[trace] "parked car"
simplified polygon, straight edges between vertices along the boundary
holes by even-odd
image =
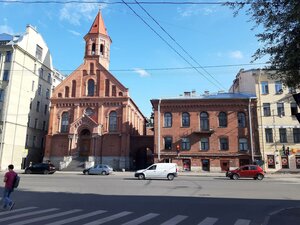
[[[228,177],[231,179],[232,179],[236,180],[240,178],[252,178],[256,180],[262,180],[264,177],[264,172],[262,168],[260,166],[256,165],[244,165],[234,170],[230,170],[226,172],[226,177]]]
[[[86,176],[86,174],[93,175],[93,174],[97,175],[101,174],[102,175],[108,175],[112,173],[113,172],[113,168],[112,168],[108,165],[102,164],[98,164],[94,166],[87,169],[84,169],[83,172]]]
[[[148,168],[136,171],[134,176],[141,180],[141,179],[156,178],[166,178],[169,180],[173,180],[175,176],[176,178],[177,176],[178,169],[176,163],[157,163],[148,167]]]
[[[52,174],[56,172],[56,169],[54,165],[50,163],[37,163],[39,164],[35,164],[26,168],[25,169],[25,173],[28,174]]]

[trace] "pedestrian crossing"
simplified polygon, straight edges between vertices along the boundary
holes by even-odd
[[[164,215],[156,213],[148,213],[142,214],[128,211],[114,212],[110,212],[106,210],[98,210],[90,211],[79,209],[70,209],[66,210],[55,208],[42,209],[37,207],[26,207],[22,208],[17,208],[11,211],[0,211],[0,224],[13,225],[24,225],[28,224],[33,225],[61,225],[65,224],[96,225],[102,224],[125,225],[153,224],[168,225],[174,225],[178,224],[185,225],[227,225],[253,225],[250,220],[240,218],[231,220],[230,222],[224,221],[220,218],[209,217],[203,218],[199,218],[197,223],[191,223],[190,217],[185,215],[174,215],[169,218]],[[193,222],[196,220],[193,217]]]

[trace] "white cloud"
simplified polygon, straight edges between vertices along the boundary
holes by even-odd
[[[73,30],[68,30],[68,32],[69,32],[75,36],[81,36],[81,34],[80,33]]]
[[[0,33],[14,34],[13,29],[7,25],[0,25]]]
[[[138,68],[135,68],[133,69],[135,73],[139,74],[140,77],[147,77],[151,75],[146,71],[146,70]]]
[[[187,7],[179,7],[178,6],[177,11],[181,17],[188,17],[200,15],[204,15],[206,16],[212,14],[217,11],[212,7],[208,8],[209,7],[203,8],[197,8],[193,6],[189,6]]]
[[[231,58],[238,59],[243,59],[244,57],[241,51],[237,50],[235,51],[233,51],[229,53],[229,55]]]
[[[105,8],[108,6],[106,4],[92,3],[88,3],[87,1],[90,1],[88,0],[84,0],[80,3],[64,4],[64,6],[60,11],[60,20],[65,20],[74,25],[80,25],[80,23],[82,19],[86,19],[90,20],[94,18],[94,11]],[[87,2],[87,3],[83,3],[86,2]]]

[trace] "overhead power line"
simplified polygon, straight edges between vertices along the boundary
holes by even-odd
[[[267,63],[252,63],[248,64],[232,64],[222,65],[218,65],[202,66],[202,68],[219,68],[238,67],[247,66],[266,65],[270,65]],[[192,67],[170,67],[152,68],[146,68],[138,67],[141,69],[147,71],[163,71],[182,70],[193,70],[194,68]],[[124,68],[126,69],[116,69],[108,70],[111,72],[134,72],[137,70],[135,69],[128,69]],[[82,71],[84,70],[63,69],[58,69],[58,71],[63,72],[61,71],[69,72],[78,71]],[[24,71],[22,70],[9,70],[12,71]],[[201,67],[197,67],[195,68],[200,68]],[[103,71],[105,70],[107,69],[103,69]]]
[[[105,1],[96,1],[98,0],[93,1],[89,1],[71,0],[66,1],[48,0],[44,1],[40,0],[27,1],[23,0],[0,0],[0,3],[5,3],[10,4],[14,3],[27,4],[75,4],[73,3],[80,4],[104,4],[111,5],[124,4],[124,2],[122,1],[115,1],[111,2]],[[211,2],[185,1],[180,2],[174,1],[140,1],[139,4],[157,5],[213,5],[234,4],[250,4],[250,3],[242,1],[231,1],[223,2],[215,1]],[[126,2],[126,4],[129,4],[134,5],[139,3],[134,2],[130,1],[132,2]]]
[[[187,63],[196,71],[208,81],[219,89],[221,88],[219,87],[224,88],[209,79],[207,76],[202,73],[192,64],[180,53],[164,38],[151,26],[129,5],[123,0],[122,0],[127,7],[141,20],[143,21],[143,23],[147,25],[160,39],[164,42],[181,58]]]
[[[183,46],[178,43],[173,36],[172,36],[161,26],[157,20],[153,18],[147,10],[142,6],[141,6],[137,0],[135,0],[143,11],[159,26],[163,31],[182,51],[188,55],[191,60],[195,63],[208,75],[219,85],[221,86],[219,87],[226,88],[217,80],[204,68],[200,65],[198,61],[197,61],[185,50]]]

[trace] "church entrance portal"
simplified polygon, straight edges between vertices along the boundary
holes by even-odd
[[[81,157],[85,157],[89,156],[90,152],[91,140],[91,134],[89,130],[87,129],[85,129],[80,132],[79,141],[79,156]]]

